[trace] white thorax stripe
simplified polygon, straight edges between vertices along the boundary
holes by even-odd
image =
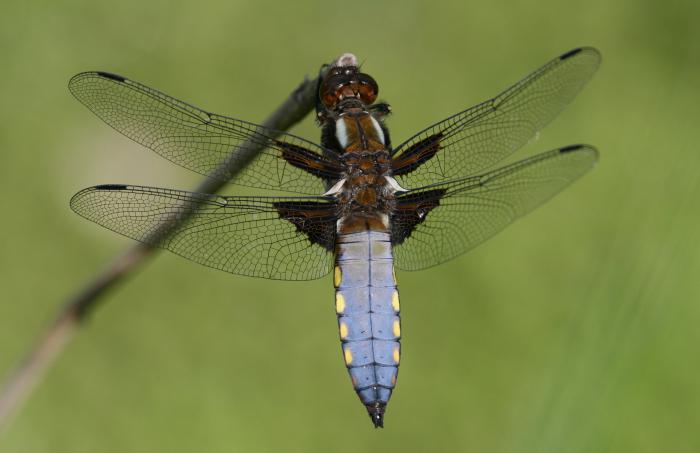
[[[380,125],[376,119],[372,116],[370,114],[370,118],[373,125],[377,134],[377,136],[382,144],[384,145],[385,143],[385,137],[382,129]]]
[[[344,118],[342,117],[336,121],[336,136],[339,143],[342,149],[344,149],[348,146],[348,142],[347,129]]]

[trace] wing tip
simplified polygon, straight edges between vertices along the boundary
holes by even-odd
[[[108,79],[116,81],[121,83],[126,81],[127,79],[124,77],[113,73],[101,71],[96,71],[95,74]]]
[[[125,190],[130,186],[122,184],[106,184],[102,185],[99,185],[86,188],[79,191],[72,196],[69,202],[70,208],[79,215],[84,216],[79,209],[79,203],[84,196],[94,192],[101,191],[114,191]]]
[[[566,154],[573,153],[578,151],[582,151],[591,155],[591,166],[593,166],[598,162],[600,154],[598,150],[594,146],[586,144],[575,144],[563,147],[557,150],[559,154]]]
[[[80,100],[78,83],[84,79],[86,79],[98,77],[104,79],[110,80],[119,83],[125,83],[128,79],[124,77],[117,74],[101,71],[84,71],[86,72],[81,72],[71,77],[68,83],[68,87],[72,94]]]
[[[589,144],[585,144],[581,143],[580,144],[576,144],[568,145],[563,147],[558,150],[561,153],[566,153],[573,152],[578,150],[585,149],[596,152],[597,154],[597,149],[593,146]]]
[[[69,206],[73,212],[83,217],[85,216],[81,213],[80,206],[80,202],[84,195],[88,193],[94,189],[94,187],[90,187],[81,190],[74,194],[71,198],[69,202]]]
[[[586,147],[588,145],[578,144],[573,144],[575,145],[570,145],[560,148],[559,151],[561,154],[572,152]]]
[[[579,53],[584,49],[582,48],[575,48],[563,54],[558,58],[561,60],[565,60]]]
[[[583,52],[587,53],[594,56],[599,60],[601,60],[602,56],[600,52],[597,48],[590,46],[581,46],[583,47],[578,47],[566,52],[559,57],[559,60],[563,61],[571,58]]]
[[[128,188],[129,186],[122,184],[106,184],[102,185],[99,185],[92,188],[94,190],[124,190]]]

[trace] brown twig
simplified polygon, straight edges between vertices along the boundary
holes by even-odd
[[[87,315],[98,306],[102,296],[125,277],[132,273],[150,256],[157,250],[143,243],[136,243],[115,259],[101,272],[76,294],[68,299],[59,311],[57,317],[29,352],[8,377],[0,394],[0,433],[14,415],[51,364],[58,356]],[[261,124],[269,128],[283,131],[300,121],[311,111],[315,104],[318,79],[305,79],[299,87]],[[235,168],[225,168],[225,173],[221,173],[222,167],[218,168],[213,174],[227,174],[234,176],[261,151],[262,145],[247,142],[240,147],[246,150],[248,159],[243,163],[237,158]],[[214,178],[205,178],[193,191],[201,193],[215,193],[226,183]],[[230,166],[225,161],[222,166]],[[180,218],[181,223],[187,218]]]

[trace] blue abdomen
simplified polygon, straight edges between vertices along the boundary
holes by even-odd
[[[357,394],[366,407],[376,427],[382,425],[384,411],[396,382],[400,357],[400,335],[399,300],[393,268],[390,237],[388,233],[372,231],[339,235],[336,247],[337,254],[334,281],[336,289],[336,308],[344,359]]]

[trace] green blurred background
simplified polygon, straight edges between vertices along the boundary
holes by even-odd
[[[696,346],[700,343],[699,148],[700,3],[692,1],[611,1],[411,2],[71,1],[4,1],[0,18],[0,156],[1,212],[0,233],[0,377],[6,376],[70,294],[131,242],[72,214],[67,200],[82,187],[102,183],[130,183],[190,189],[199,178],[129,141],[103,124],[69,95],[66,85],[70,75],[94,68],[123,74],[207,109],[251,121],[261,121],[307,74],[314,75],[320,64],[347,50],[358,55],[395,111],[389,122],[396,143],[425,126],[497,93],[555,56],[579,45],[596,45],[604,55],[601,70],[571,106],[517,157],[576,142],[592,143],[602,151],[600,165],[557,198],[468,255],[428,271],[398,274],[402,295],[404,341],[400,378],[382,431],[374,429],[352,389],[340,354],[330,277],[311,282],[274,282],[227,275],[164,253],[110,294],[0,439],[2,452],[310,452],[314,451],[643,452],[696,452],[700,450],[700,364]],[[310,117],[293,132],[315,140],[319,133]]]

